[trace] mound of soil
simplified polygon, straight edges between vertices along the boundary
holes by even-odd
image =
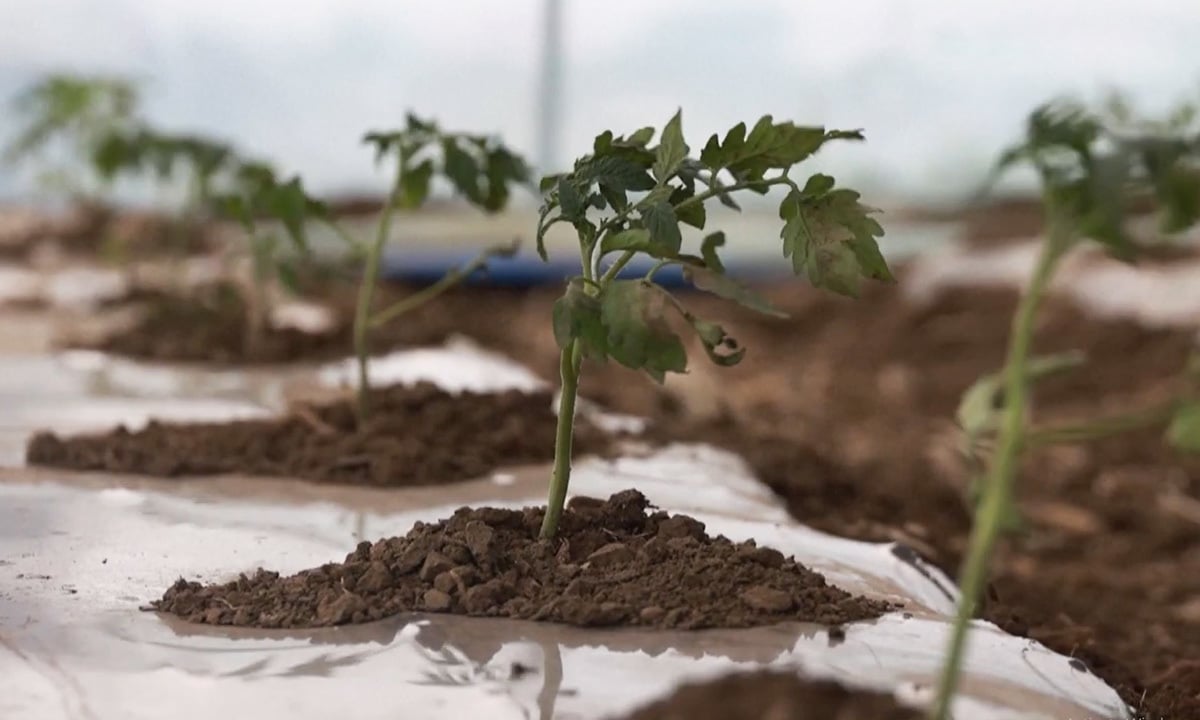
[[[350,326],[346,320],[328,332],[312,333],[289,327],[266,327],[256,345],[249,344],[247,335],[248,307],[240,290],[233,283],[216,283],[179,294],[159,291],[134,290],[122,303],[140,305],[143,311],[137,322],[83,347],[140,359],[170,362],[204,362],[219,365],[280,363],[331,358],[348,355],[351,350]]]
[[[890,696],[884,694],[850,690],[834,682],[805,680],[793,674],[771,671],[728,675],[709,683],[685,685],[666,698],[645,706],[626,716],[624,720],[756,720],[919,720],[925,716],[916,709],[901,706]]]
[[[26,459],[31,464],[82,470],[133,473],[170,477],[232,473],[303,478],[317,482],[385,486],[404,486],[434,484],[481,477],[503,465],[551,461],[557,424],[550,393],[507,392],[491,394],[451,394],[424,382],[413,386],[393,386],[372,391],[370,420],[359,428],[351,399],[296,409],[280,419],[246,420],[221,423],[151,423],[134,433],[122,427],[103,434],[61,438],[51,433],[38,433],[27,444]],[[607,451],[608,437],[580,419],[576,448],[579,453]]]
[[[301,294],[303,298],[324,304],[333,312],[333,324],[326,332],[314,333],[286,327],[267,327],[257,344],[247,343],[248,306],[240,289],[233,283],[224,282],[201,286],[185,292],[137,289],[113,305],[136,305],[141,311],[135,323],[96,341],[77,342],[75,346],[151,361],[204,363],[222,366],[279,364],[337,359],[352,354],[352,332],[357,290],[352,283],[335,284],[323,282]],[[528,297],[525,291],[482,288],[440,299],[370,332],[371,352],[382,353],[399,347],[440,344],[455,334],[465,334],[486,342],[511,345],[520,341],[512,318],[529,316],[524,311]],[[385,308],[418,288],[383,283],[377,293],[375,308]],[[552,302],[554,295],[534,290],[538,298]],[[549,308],[543,322],[549,327]]]
[[[340,564],[332,563],[288,577],[262,570],[226,584],[206,586],[181,579],[150,607],[199,623],[276,628],[312,627],[367,622],[410,611],[508,617],[589,626],[633,625],[678,628],[743,627],[798,620],[833,625],[875,618],[892,609],[888,604],[853,596],[826,583],[825,578],[772,549],[707,535],[704,524],[687,516],[650,512],[647,499],[635,490],[626,490],[607,499],[574,498],[561,519],[558,538],[548,542],[537,538],[545,509],[460,508],[451,518],[432,524],[418,523],[406,536],[362,543]]]
[[[182,227],[172,217],[159,213],[118,210],[104,205],[81,203],[64,215],[44,217],[22,226],[21,232],[0,239],[0,258],[12,260],[30,259],[41,246],[51,245],[67,255],[90,258],[101,258],[115,255],[124,260],[152,259],[175,255],[189,255],[207,252],[212,249],[210,228],[205,224]]]

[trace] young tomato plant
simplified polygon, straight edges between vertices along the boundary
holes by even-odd
[[[1062,427],[1040,428],[1029,425],[1029,386],[1044,375],[1068,370],[1083,360],[1072,354],[1043,359],[1031,358],[1032,336],[1040,303],[1063,256],[1083,242],[1096,241],[1117,259],[1133,260],[1139,248],[1126,229],[1126,216],[1133,200],[1152,195],[1161,211],[1160,231],[1169,235],[1191,227],[1200,216],[1200,133],[1187,130],[1188,114],[1177,114],[1174,124],[1116,127],[1076,103],[1047,104],[1031,113],[1024,141],[1001,156],[998,172],[1020,163],[1030,164],[1040,177],[1047,227],[1036,264],[1013,319],[1006,362],[1001,372],[981,379],[965,394],[959,413],[971,458],[983,440],[996,439],[991,454],[975,479],[975,517],[961,579],[962,594],[932,717],[945,720],[957,685],[969,621],[974,617],[998,534],[1019,526],[1014,497],[1014,481],[1022,452],[1052,444],[1097,439],[1144,427],[1168,426],[1167,439],[1181,449],[1200,450],[1200,380],[1195,357],[1184,381],[1183,393],[1162,404],[1123,415]]]
[[[218,140],[187,134],[165,133],[145,125],[107,133],[92,151],[91,162],[98,175],[109,183],[120,177],[152,180],[161,192],[177,190],[181,169],[185,187],[184,201],[169,219],[166,242],[174,251],[176,259],[184,253],[189,241],[215,209],[216,182],[220,179],[229,184],[240,161],[231,146]]]
[[[309,197],[298,176],[281,182],[271,167],[258,162],[241,162],[236,172],[236,186],[233,192],[212,198],[224,214],[235,218],[245,230],[252,272],[247,289],[247,314],[244,345],[251,354],[260,346],[264,334],[269,327],[271,289],[276,279],[289,291],[295,291],[297,283],[292,258],[297,255],[308,256],[310,249],[306,229],[309,218],[328,218],[328,210],[324,204]],[[261,228],[258,221],[264,217],[275,217],[281,221],[292,244],[292,255],[284,255],[278,234]]]
[[[382,310],[373,312],[374,299],[381,268],[382,255],[390,234],[395,212],[417,209],[427,200],[435,176],[443,177],[472,205],[489,213],[499,212],[507,205],[513,185],[528,183],[529,171],[526,162],[494,138],[464,133],[445,132],[432,122],[409,115],[404,129],[367,133],[363,141],[375,148],[377,163],[390,156],[395,158],[395,169],[392,183],[371,243],[364,247],[324,211],[319,216],[364,262],[354,321],[353,340],[358,371],[357,410],[359,421],[364,422],[369,415],[369,378],[370,330],[385,324],[442,294],[483,267],[493,257],[513,254],[516,245],[497,246],[487,249],[465,266],[451,271],[433,285]]]
[[[793,270],[819,287],[855,297],[862,279],[893,280],[875,239],[884,233],[856,191],[835,187],[834,177],[814,173],[801,184],[789,176],[793,169],[832,140],[862,140],[861,132],[799,126],[764,116],[750,130],[741,122],[720,138],[713,134],[695,159],[683,136],[681,113],[676,113],[663,129],[657,146],[649,146],[656,132],[649,126],[623,138],[606,131],[595,139],[592,153],[577,160],[571,172],[542,179],[542,190],[548,194],[540,211],[537,235],[538,251],[545,260],[545,232],[560,222],[572,226],[578,238],[581,274],[569,281],[564,295],[554,305],[553,328],[560,350],[561,387],[554,464],[541,536],[549,539],[555,536],[569,484],[576,397],[583,359],[612,360],[664,382],[666,372],[685,373],[688,361],[683,343],[668,322],[671,311],[698,336],[712,362],[727,367],[739,362],[746,351],[720,326],[696,316],[653,279],[658,270],[669,265],[680,266],[692,285],[762,313],[782,315],[764,300],[728,276],[717,252],[726,242],[722,231],[704,236],[698,255],[683,252],[681,224],[704,230],[707,219],[706,203],[714,200],[737,210],[736,194],[765,194],[775,186],[787,190],[779,206],[783,257],[790,258]],[[650,270],[640,279],[618,279],[621,272],[639,254],[655,260]]]
[[[76,197],[89,197],[107,188],[106,178],[87,178],[88,160],[108,134],[129,127],[133,120],[138,100],[136,87],[127,80],[115,77],[57,74],[48,76],[24,90],[13,101],[12,110],[24,123],[16,138],[5,148],[4,159],[13,164],[33,160],[45,166],[40,175],[42,183],[49,187],[63,190]]]

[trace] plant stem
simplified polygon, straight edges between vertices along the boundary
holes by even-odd
[[[1025,445],[1029,450],[1056,444],[1090,441],[1166,423],[1170,420],[1179,407],[1179,401],[1174,400],[1132,413],[1101,418],[1090,422],[1029,431]]]
[[[406,297],[374,315],[370,322],[371,327],[378,327],[428,302],[452,288],[481,268],[485,267],[490,259],[498,252],[499,248],[488,248],[465,265],[451,270],[442,276],[439,280],[415,293]]]
[[[269,249],[261,245],[263,241],[258,238],[251,238],[252,277],[247,293],[248,308],[245,341],[246,351],[252,354],[257,352],[268,324],[269,314],[266,288],[266,284],[269,271],[267,266]]]
[[[358,370],[357,415],[360,426],[366,422],[369,412],[369,375],[368,366],[369,344],[369,330],[371,323],[371,308],[380,270],[380,262],[384,246],[390,233],[391,223],[404,171],[398,169],[395,181],[379,222],[375,239],[369,249],[359,290],[353,330],[353,341]]]
[[[540,539],[551,539],[555,536],[564,506],[569,483],[573,442],[573,428],[578,385],[582,361],[582,349],[579,341],[575,340],[561,350],[560,361],[561,387],[560,393],[555,446],[554,467],[549,489],[547,506],[540,532]]]
[[[1062,221],[1052,224],[1049,236],[1043,244],[1030,284],[1023,295],[1013,321],[1004,373],[1005,385],[1005,406],[997,449],[990,466],[980,505],[976,513],[961,579],[961,595],[935,703],[930,716],[935,720],[948,720],[951,702],[956,691],[965,650],[968,627],[973,617],[986,580],[992,552],[1013,494],[1013,483],[1019,454],[1023,444],[1023,423],[1027,404],[1028,374],[1027,367],[1037,311],[1057,263],[1072,238],[1070,227]]]

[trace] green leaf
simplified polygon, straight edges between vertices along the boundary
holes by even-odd
[[[309,207],[308,198],[298,177],[294,177],[286,183],[277,187],[271,195],[269,202],[269,211],[282,222],[294,244],[302,250],[307,250],[308,246],[305,224]]]
[[[651,237],[650,231],[644,228],[632,228],[616,233],[608,234],[601,243],[601,253],[606,254],[610,252],[630,250],[649,253],[658,249]]]
[[[444,172],[460,193],[473,203],[480,204],[484,199],[479,187],[480,169],[474,157],[463,150],[453,138],[445,138],[442,143],[443,152]]]
[[[585,209],[585,202],[583,197],[575,187],[568,177],[563,176],[558,179],[556,191],[560,209],[562,216],[569,220],[582,219]]]
[[[645,147],[652,139],[655,133],[655,127],[644,127],[633,133],[628,137],[627,142],[630,146]]]
[[[592,158],[584,161],[573,174],[582,181],[590,183],[594,182],[611,187],[620,191],[630,191],[639,192],[651,190],[657,185],[647,170],[651,163],[640,164],[629,157],[618,155],[609,155],[604,157]]]
[[[726,237],[724,232],[714,232],[704,237],[701,244],[701,254],[705,265],[709,270],[720,273],[724,273],[724,267],[717,253],[717,249],[724,246],[726,242]]]
[[[859,194],[846,188],[815,195],[792,191],[781,203],[779,216],[786,221],[781,233],[784,243],[784,257],[791,257],[795,273],[806,275],[815,286],[853,297],[857,296],[861,277],[887,281],[894,280],[874,238],[885,234],[882,228],[870,215],[872,210],[859,202]],[[808,181],[806,188],[819,189],[827,184],[823,177]]]
[[[552,314],[555,339],[560,349],[564,349],[575,340],[581,341],[587,357],[602,359],[606,356],[607,334],[601,319],[600,301],[586,293],[583,278],[576,277],[571,280],[564,295],[555,302]]]
[[[397,201],[400,207],[408,209],[418,208],[425,202],[429,194],[431,182],[434,171],[434,166],[432,160],[426,159],[414,167],[407,168],[401,175],[398,191]]]
[[[659,145],[657,149],[653,172],[658,184],[665,184],[676,171],[681,163],[687,156],[689,149],[684,139],[681,124],[681,109],[671,119],[664,128]]]
[[[1185,452],[1200,453],[1200,401],[1191,401],[1180,407],[1176,412],[1167,431],[1167,439],[1170,445]]]
[[[687,265],[683,271],[686,279],[698,289],[714,294],[720,297],[734,301],[750,309],[765,315],[786,319],[788,315],[774,307],[765,299],[747,287],[720,272],[697,266]]]
[[[615,360],[626,367],[644,370],[661,384],[667,372],[685,373],[687,363],[686,352],[680,339],[670,328],[664,317],[667,299],[651,285],[641,280],[613,281],[604,289],[601,299],[601,317],[606,333],[607,352]]]
[[[693,191],[689,191],[684,188],[675,188],[668,201],[674,208],[679,221],[697,229],[704,230],[707,218],[705,206],[702,202],[694,202],[680,207],[680,204],[695,196]]]
[[[648,207],[642,211],[640,217],[644,226],[649,232],[653,242],[660,252],[672,255],[678,254],[682,244],[682,237],[681,232],[674,208],[667,202],[658,202]]]

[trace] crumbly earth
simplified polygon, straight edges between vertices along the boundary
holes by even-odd
[[[694,720],[701,717],[707,720],[919,720],[925,716],[915,709],[898,705],[892,697],[884,694],[850,690],[834,682],[805,680],[792,673],[772,671],[728,675],[711,682],[685,685],[666,698],[640,708],[622,720]]]
[[[549,392],[448,393],[429,383],[375,389],[371,395],[371,414],[366,425],[359,426],[351,399],[296,409],[283,418],[212,423],[152,423],[134,432],[121,427],[101,434],[63,437],[47,432],[37,434],[28,442],[26,460],[31,464],[74,469],[174,477],[231,473],[302,478],[318,482],[383,486],[406,486],[444,483],[481,477],[501,466],[550,461],[553,455],[556,421]],[[607,452],[609,437],[581,419],[577,452]]]
[[[287,577],[263,569],[225,584],[205,585],[180,579],[151,607],[198,623],[275,628],[313,627],[368,622],[408,611],[506,617],[587,626],[648,626],[672,628],[742,627],[797,621],[836,625],[875,618],[892,609],[889,604],[850,595],[776,550],[707,535],[703,523],[689,517],[652,511],[644,495],[629,489],[603,500],[575,497],[563,515],[557,537],[550,542],[538,538],[544,509],[461,508],[452,517],[432,524],[418,523],[406,536],[361,543],[342,563],[331,563]]]

